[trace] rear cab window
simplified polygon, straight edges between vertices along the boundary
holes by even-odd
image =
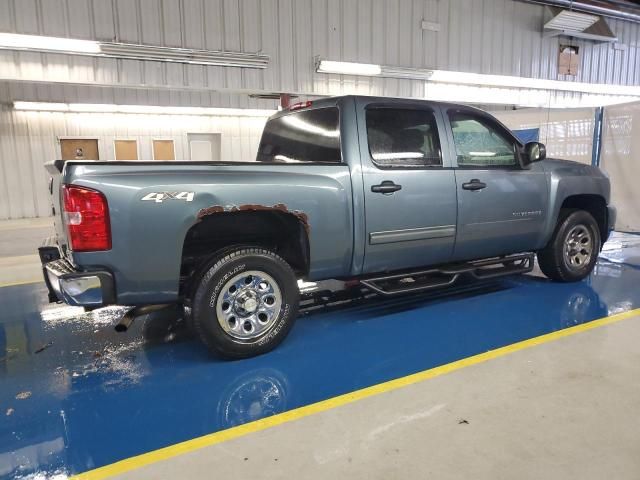
[[[374,164],[381,168],[401,168],[442,167],[442,158],[438,131],[434,113],[430,110],[426,109],[387,107],[366,107],[366,118],[367,136],[371,158]]]
[[[269,120],[264,129],[257,156],[257,162],[280,163],[312,163],[335,164],[342,163],[340,144],[339,110],[336,106],[309,110],[297,111]]]

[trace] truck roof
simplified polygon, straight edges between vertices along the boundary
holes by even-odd
[[[336,96],[320,98],[312,100],[310,107],[335,106],[344,100],[353,99],[362,99],[370,103],[383,103],[387,104],[398,103],[399,105],[411,103],[412,104],[423,104],[426,106],[435,106],[451,108],[461,108],[486,113],[483,109],[463,104],[459,104],[448,102],[443,102],[424,99],[395,97],[372,96],[360,95],[343,95],[341,96]],[[303,110],[307,107],[301,107],[295,108],[297,104],[294,103],[292,107],[278,111],[269,118],[277,118],[281,116],[286,115],[294,111]]]

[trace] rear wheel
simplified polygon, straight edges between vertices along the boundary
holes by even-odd
[[[571,282],[582,280],[590,274],[596,263],[601,244],[600,232],[597,223],[591,214],[582,210],[563,210],[553,235],[548,245],[537,253],[539,265],[543,273],[548,277],[556,281]]]
[[[202,340],[214,353],[227,358],[244,358],[267,352],[282,342],[293,325],[298,311],[299,291],[295,274],[289,265],[275,253],[261,248],[238,248],[213,259],[205,269],[197,284],[192,301],[192,320],[194,328]]]

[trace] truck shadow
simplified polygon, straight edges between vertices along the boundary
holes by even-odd
[[[424,292],[386,297],[366,289],[357,287],[339,291],[325,290],[302,296],[298,321],[311,321],[324,315],[338,312],[362,320],[381,316],[406,312],[433,304],[459,299],[468,298],[511,289],[517,285],[506,279],[480,282],[469,280],[455,286]],[[142,325],[141,330],[145,345],[150,347],[164,344],[192,341],[196,339],[196,334],[189,326],[181,307],[176,306],[142,316],[135,321]]]

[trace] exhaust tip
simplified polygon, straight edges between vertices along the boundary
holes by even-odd
[[[159,304],[157,305],[150,305],[134,307],[128,311],[122,316],[120,320],[115,326],[115,332],[125,332],[129,329],[136,317],[160,310],[171,306],[171,304]]]
[[[115,331],[120,333],[125,332],[129,329],[135,318],[135,309],[129,311],[124,315],[123,315],[119,322],[115,326]]]
[[[119,323],[115,325],[115,331],[120,333],[125,332],[127,331],[129,327],[128,326],[121,323]]]

